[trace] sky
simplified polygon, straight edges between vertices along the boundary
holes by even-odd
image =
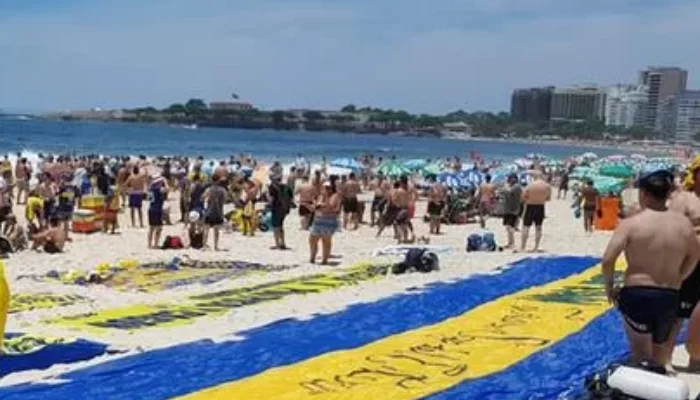
[[[700,55],[696,44],[700,34],[700,0],[228,0],[0,0],[0,109],[53,111],[96,107],[111,108],[146,106],[162,107],[196,97],[211,101],[230,99],[231,92],[263,109],[306,108],[337,109],[346,104],[405,109],[412,112],[443,113],[458,109],[495,111],[508,110],[513,88],[549,85],[635,83],[638,71],[649,65],[674,65],[689,69],[689,87],[700,86]]]

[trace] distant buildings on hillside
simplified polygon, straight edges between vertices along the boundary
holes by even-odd
[[[650,67],[638,73],[638,84],[622,84],[606,87],[591,85],[585,86],[549,87],[521,89],[514,90],[511,99],[511,115],[516,121],[531,122],[566,120],[571,121],[598,120],[608,125],[628,128],[642,127],[655,131],[667,140],[690,141],[700,132],[700,92],[687,90],[688,71],[676,67]]]

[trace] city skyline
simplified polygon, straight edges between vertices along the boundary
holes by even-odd
[[[4,55],[0,70],[0,108],[48,110],[130,107],[151,104],[159,108],[182,98],[199,97],[211,101],[226,100],[232,92],[264,109],[305,108],[336,109],[348,103],[403,109],[413,112],[444,113],[455,109],[497,111],[508,110],[511,90],[518,87],[562,86],[593,81],[603,86],[634,81],[633,73],[649,65],[677,65],[690,70],[689,88],[698,87],[694,66],[700,65],[700,55],[692,51],[694,37],[700,36],[700,3],[687,0],[672,0],[659,4],[653,0],[602,1],[548,0],[489,0],[420,2],[416,0],[373,2],[362,0],[345,4],[306,0],[236,1],[212,0],[204,3],[181,0],[167,0],[145,4],[134,0],[93,2],[69,0],[63,2],[6,0],[0,6],[0,53]]]

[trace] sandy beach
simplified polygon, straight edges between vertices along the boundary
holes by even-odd
[[[1,380],[1,386],[52,379],[63,373],[142,351],[210,338],[217,340],[235,340],[236,333],[284,319],[307,319],[316,314],[334,313],[356,303],[371,302],[439,282],[449,282],[480,273],[492,273],[499,267],[531,255],[515,254],[511,251],[466,253],[464,240],[470,233],[481,231],[478,224],[445,225],[441,236],[431,236],[431,245],[449,246],[451,252],[440,255],[440,271],[427,274],[388,275],[377,279],[320,293],[285,297],[281,300],[242,307],[221,315],[195,319],[193,323],[177,327],[155,328],[133,332],[112,330],[107,333],[76,332],[63,325],[45,322],[67,316],[132,305],[174,303],[185,302],[189,296],[268,283],[321,273],[333,273],[360,262],[397,262],[400,258],[388,256],[372,256],[376,249],[395,244],[388,229],[381,238],[375,238],[376,230],[364,224],[358,231],[345,231],[335,236],[333,254],[338,265],[324,267],[308,263],[308,232],[301,231],[297,214],[293,211],[286,223],[288,251],[271,251],[272,233],[259,233],[253,238],[243,237],[237,232],[222,234],[222,252],[187,250],[148,250],[146,243],[146,229],[129,228],[128,214],[120,214],[121,233],[117,236],[98,233],[88,235],[72,234],[73,240],[64,254],[54,255],[25,251],[12,256],[6,263],[6,274],[14,294],[48,293],[80,296],[85,299],[66,306],[14,313],[9,316],[7,332],[23,332],[52,337],[77,337],[108,343],[124,353],[104,356],[85,362],[68,365],[58,365],[44,371],[32,371],[14,374]],[[248,275],[218,281],[209,285],[195,284],[152,293],[140,293],[119,291],[99,285],[81,286],[48,281],[42,282],[24,277],[28,275],[44,275],[50,271],[89,270],[104,262],[114,263],[126,259],[137,260],[142,263],[163,261],[188,256],[199,261],[236,260],[291,266],[283,271]],[[546,252],[534,256],[563,255],[600,256],[610,236],[609,232],[584,233],[580,219],[574,219],[569,200],[553,200],[548,207],[542,244]],[[487,221],[486,228],[495,233],[498,244],[504,243],[506,234],[499,217]],[[182,224],[165,227],[163,235],[183,235]],[[428,235],[428,225],[415,217],[416,235]],[[696,393],[700,389],[700,378],[683,376],[692,383]],[[680,347],[675,359],[682,364],[686,355]],[[417,216],[422,216],[426,203],[419,202]],[[178,203],[172,198],[171,206],[174,211]],[[16,214],[24,215],[20,207]]]

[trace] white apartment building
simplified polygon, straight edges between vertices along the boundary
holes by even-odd
[[[607,88],[607,94],[605,112],[605,124],[611,126],[619,126],[627,128],[634,126],[642,126],[646,125],[648,104],[648,88],[643,85],[617,85]]]
[[[693,140],[696,134],[700,134],[700,91],[687,91],[670,97],[660,104],[659,111],[659,121],[661,130],[666,138],[681,142],[689,142]]]

